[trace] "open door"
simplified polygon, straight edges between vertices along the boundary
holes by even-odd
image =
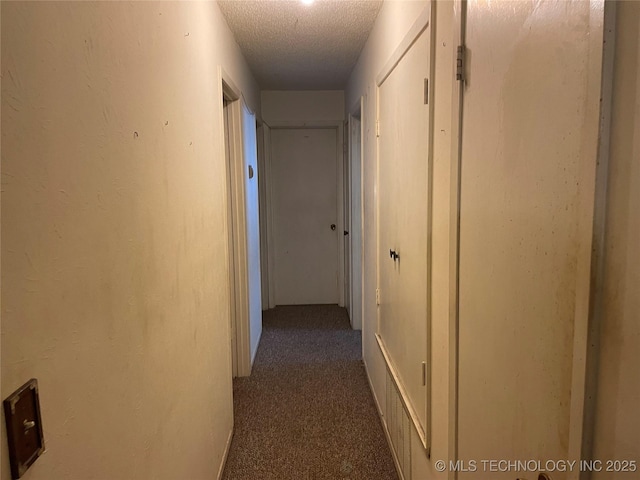
[[[244,103],[238,90],[221,74],[223,97],[223,112],[226,162],[227,166],[227,215],[230,294],[230,332],[232,367],[233,376],[249,376],[262,330],[261,288],[260,273],[260,241],[257,160],[256,125],[255,116]]]

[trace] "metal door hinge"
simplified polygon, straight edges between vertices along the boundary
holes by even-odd
[[[424,103],[425,105],[429,103],[429,82],[428,78],[425,78],[424,81]]]
[[[378,119],[376,122],[376,137],[380,137],[380,122]]]
[[[343,153],[347,153],[348,151],[348,145],[347,143],[343,143]]]
[[[425,386],[426,386],[426,377],[427,379],[426,370],[426,362],[422,362],[422,385]]]
[[[376,305],[380,306],[380,290],[378,289],[376,289]]]
[[[466,79],[466,48],[463,44],[457,47],[456,72],[456,80],[463,81],[463,83]]]

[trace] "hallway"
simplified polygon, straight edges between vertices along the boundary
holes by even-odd
[[[264,313],[262,337],[251,376],[234,379],[234,413],[235,431],[223,478],[228,480],[273,479],[283,480],[290,479],[396,479],[397,475],[372,396],[361,359],[361,331],[351,330],[345,309],[329,305],[281,306]]]
[[[640,0],[247,0],[75,2],[0,1],[1,58],[0,385],[4,407],[0,416],[0,480],[259,480],[270,479],[537,480],[633,480],[640,470],[640,78]],[[601,463],[604,469],[580,472],[583,460]],[[509,467],[496,472],[493,459]]]

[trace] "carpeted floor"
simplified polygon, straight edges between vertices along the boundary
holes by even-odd
[[[230,480],[314,480],[320,479],[385,480],[398,479],[361,360],[361,332],[351,330],[346,311],[336,306],[285,306],[264,313],[262,337],[251,376],[234,380],[235,431],[223,478]]]

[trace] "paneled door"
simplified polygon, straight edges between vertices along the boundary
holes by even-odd
[[[426,364],[428,357],[428,235],[430,116],[430,111],[426,96],[430,66],[430,28],[426,28],[379,87],[379,257],[378,261],[380,298],[379,317],[379,334],[417,420],[423,437],[427,427],[427,397]]]

